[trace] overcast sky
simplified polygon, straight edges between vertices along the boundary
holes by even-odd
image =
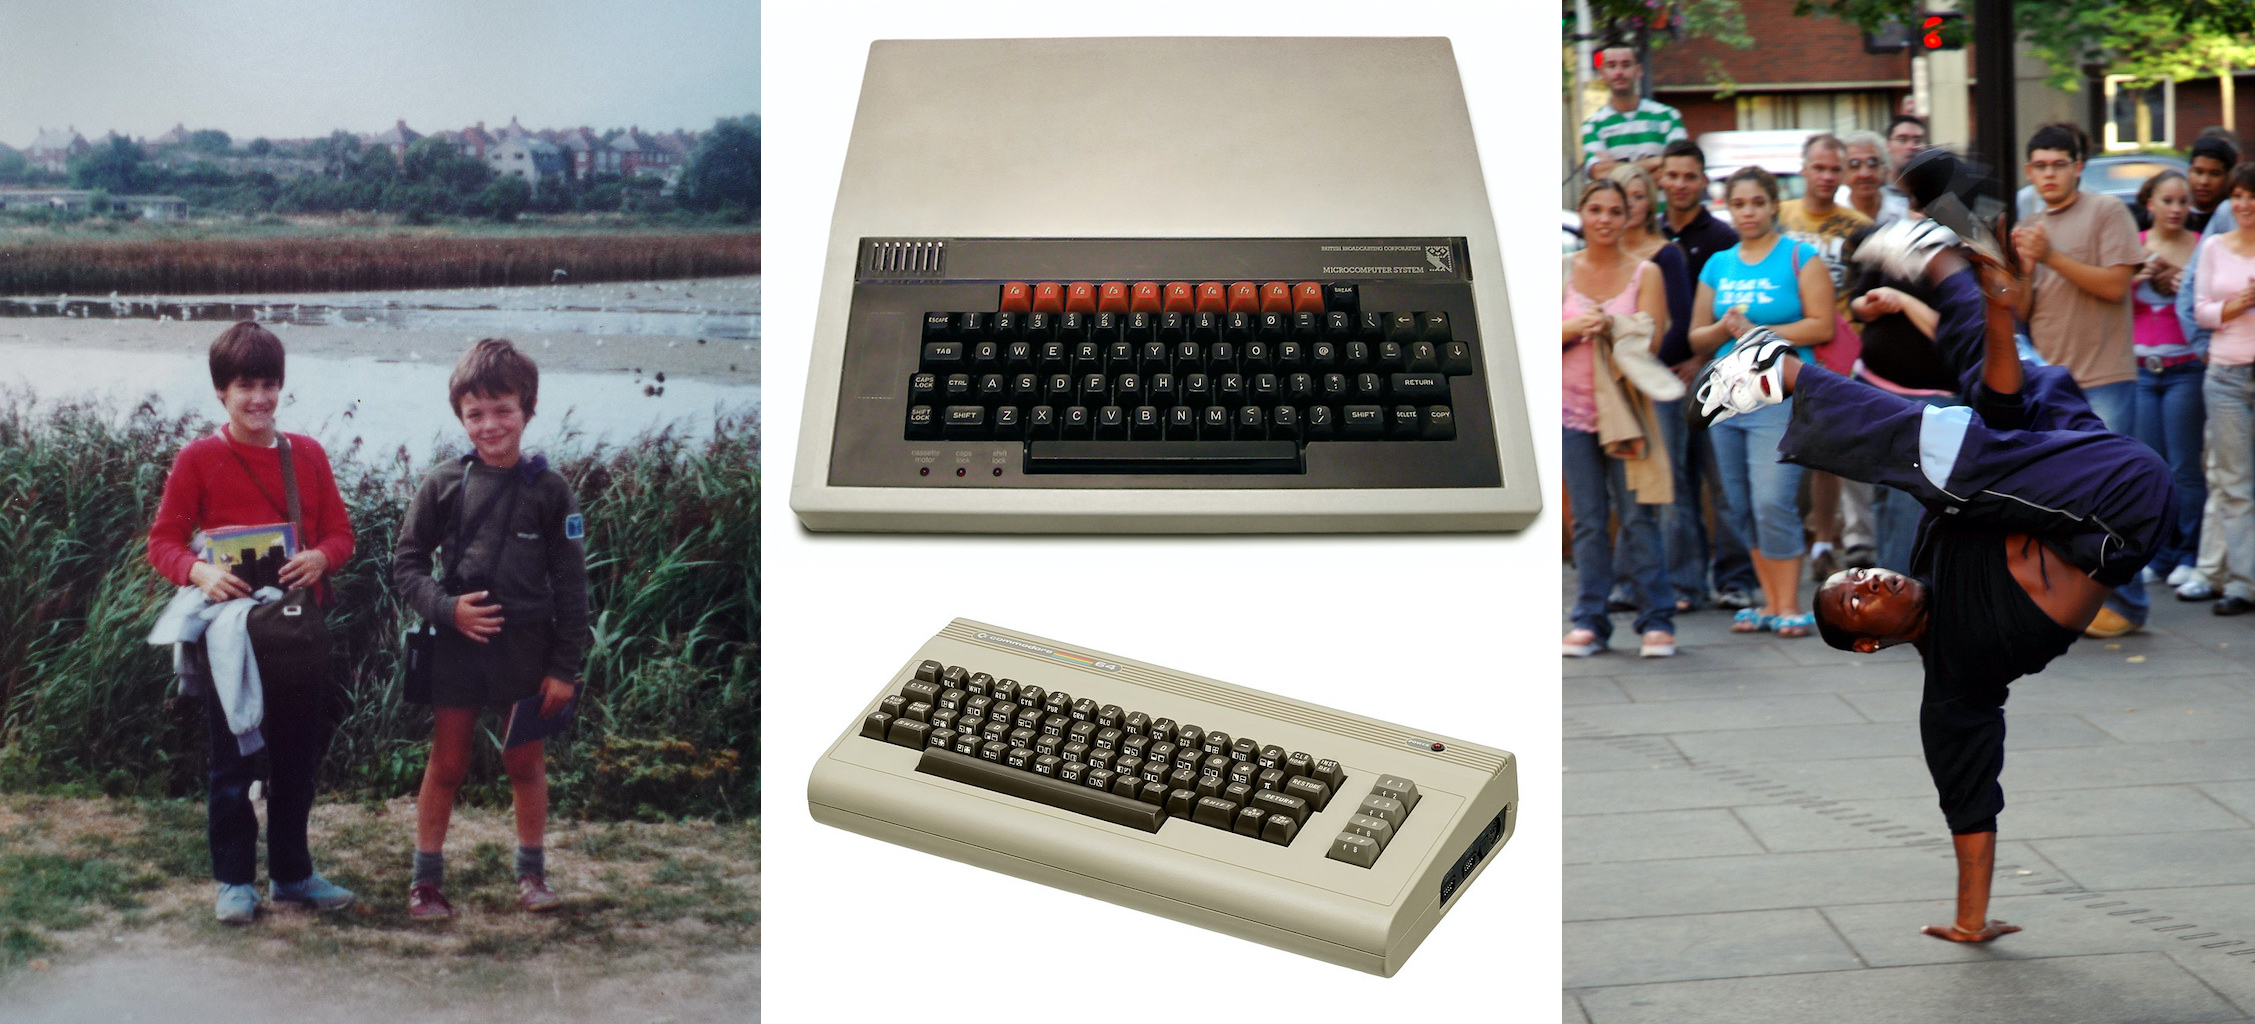
[[[401,119],[420,132],[484,122],[493,129],[516,117],[527,127],[708,128],[715,119],[759,111],[759,0],[371,0],[0,0],[0,142],[22,149],[41,127],[75,127],[92,142],[110,130],[136,137],[158,136],[175,125],[223,129],[236,138],[320,136],[338,128],[375,132]]]

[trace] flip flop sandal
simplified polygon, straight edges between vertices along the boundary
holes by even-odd
[[[1755,608],[1746,608],[1738,611],[1733,617],[1731,631],[1735,633],[1752,633],[1768,631],[1774,628],[1777,620],[1775,616],[1767,615]]]
[[[1774,618],[1773,628],[1780,636],[1786,638],[1798,638],[1808,636],[1816,623],[1813,613],[1802,613],[1797,615],[1781,616]]]

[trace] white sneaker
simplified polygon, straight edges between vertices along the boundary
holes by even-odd
[[[1685,405],[1687,419],[1692,426],[1703,429],[1712,423],[1781,402],[1786,395],[1782,378],[1782,357],[1792,351],[1792,345],[1767,328],[1756,327],[1742,335],[1729,353],[1708,363],[1694,382],[1692,390],[1694,401]]]
[[[1593,631],[1585,629],[1573,629],[1562,639],[1562,653],[1565,658],[1588,658],[1605,650],[1605,645]]]
[[[2181,586],[2195,577],[2195,570],[2193,566],[2187,565],[2179,565],[2166,576],[2166,584],[2173,587]]]

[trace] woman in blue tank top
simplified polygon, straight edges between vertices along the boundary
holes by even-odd
[[[1700,273],[1689,340],[1695,353],[1712,357],[1728,352],[1737,337],[1754,326],[1766,326],[1794,345],[1804,362],[1813,362],[1810,347],[1833,338],[1834,286],[1823,258],[1813,247],[1782,237],[1777,228],[1778,183],[1767,171],[1749,165],[1726,178],[1724,195],[1741,244],[1710,257]],[[1807,636],[1814,618],[1798,608],[1797,590],[1804,547],[1802,525],[1796,504],[1801,468],[1777,461],[1777,448],[1791,414],[1791,398],[1778,404],[1716,423],[1709,429],[1723,483],[1721,520],[1747,543],[1764,596],[1763,608],[1742,610],[1733,621],[1734,632],[1774,630],[1784,637]]]

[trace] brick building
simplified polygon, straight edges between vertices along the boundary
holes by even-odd
[[[1654,98],[1678,108],[1692,138],[1713,130],[1809,129],[1838,132],[1861,128],[1880,131],[1912,88],[1910,55],[1865,53],[1861,33],[1854,25],[1830,17],[1793,17],[1794,0],[1741,0],[1746,26],[1756,45],[1740,51],[1703,37],[1670,44],[1658,49],[1650,59]],[[1716,95],[1726,84],[1710,76],[1709,68],[1725,68],[1735,88],[1730,96]]]

